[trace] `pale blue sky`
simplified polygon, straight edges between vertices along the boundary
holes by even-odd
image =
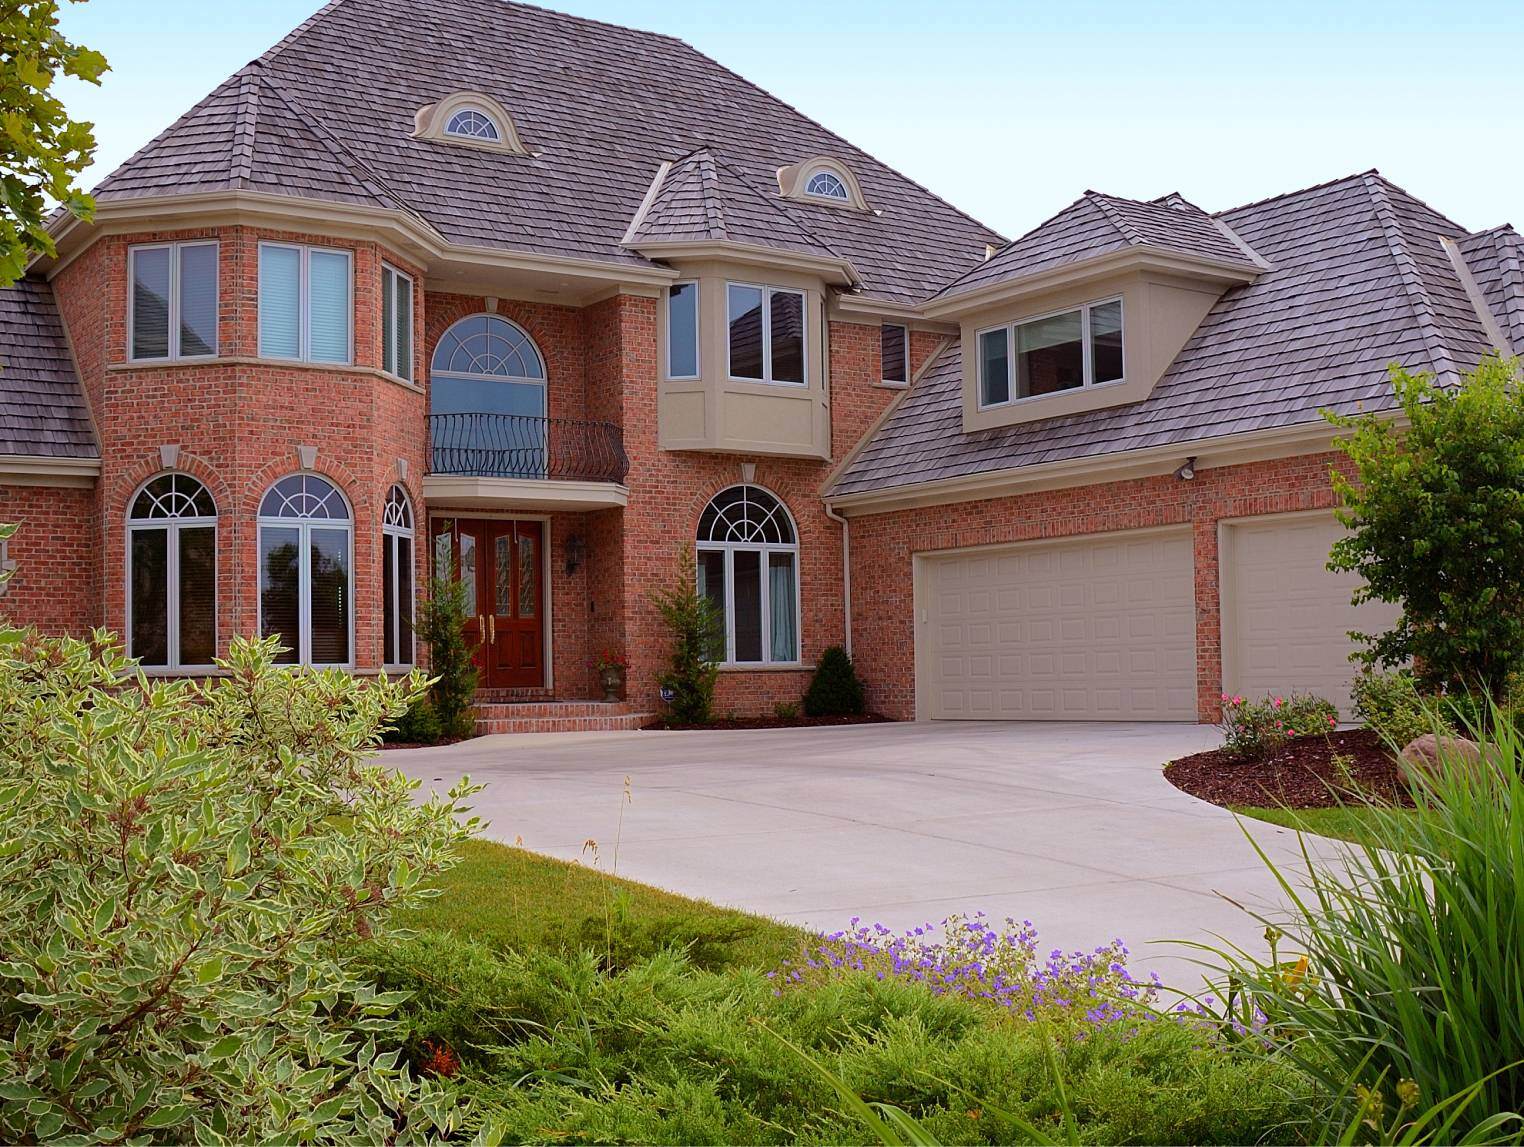
[[[1517,0],[1279,0],[1250,4],[1232,0],[1007,0],[768,0],[767,4],[683,2],[679,0],[559,0],[550,7],[679,36],[1010,236],[1033,226],[1089,188],[1145,198],[1177,190],[1211,211],[1374,167],[1471,229],[1524,221],[1524,156],[1519,130],[1524,98],[1524,5]],[[94,178],[103,175],[237,68],[262,52],[318,7],[318,0],[93,0],[66,7],[65,28],[76,39],[105,52],[113,66],[100,91],[72,85],[65,94],[75,115],[95,121],[101,148]]]

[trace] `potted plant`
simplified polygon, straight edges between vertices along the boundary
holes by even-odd
[[[620,652],[606,649],[598,655],[594,663],[604,695],[603,700],[607,702],[616,702],[623,699],[629,663],[627,658]]]

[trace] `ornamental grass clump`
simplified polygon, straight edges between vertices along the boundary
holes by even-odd
[[[146,680],[103,631],[87,642],[0,628],[0,1141],[385,1141],[426,1138],[457,1126],[456,1103],[435,1085],[415,1078],[404,1062],[395,1011],[406,995],[378,991],[351,963],[359,941],[390,935],[392,912],[417,906],[475,823],[461,821],[464,781],[445,798],[414,801],[415,783],[373,762],[378,728],[401,714],[423,689],[423,680],[363,682],[341,671],[295,672],[274,665],[275,642],[234,641],[222,676],[204,685]]]
[[[1156,975],[1144,983],[1135,979],[1126,967],[1129,951],[1120,939],[1087,952],[1052,951],[1040,957],[1037,932],[1030,921],[1007,920],[1002,927],[993,926],[983,914],[949,916],[939,929],[928,924],[897,933],[881,924],[866,925],[854,917],[850,929],[830,934],[772,975],[779,991],[816,986],[839,977],[864,974],[881,981],[890,979],[923,985],[935,994],[955,996],[997,1008],[1002,1015],[1026,1021],[1051,1023],[1083,1038],[1088,1030],[1152,1017],[1160,986]]]

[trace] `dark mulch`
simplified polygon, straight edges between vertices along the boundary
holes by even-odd
[[[1413,803],[1400,769],[1377,733],[1364,729],[1297,738],[1261,760],[1241,762],[1220,749],[1181,758],[1166,767],[1165,776],[1176,787],[1200,799],[1222,806],[1284,807],[1294,809],[1322,808],[1361,802],[1409,806]],[[1347,772],[1332,763],[1336,753],[1349,758]]]
[[[674,731],[681,730],[724,730],[798,728],[866,724],[886,722],[889,718],[876,714],[781,718],[771,716],[767,717],[741,718],[737,717],[717,718],[707,724],[679,724],[660,720],[644,727],[650,730]]]
[[[389,742],[383,741],[379,746],[381,750],[408,749],[434,747],[457,744],[467,740],[474,739],[475,735],[471,737],[464,737],[446,738],[433,742]]]

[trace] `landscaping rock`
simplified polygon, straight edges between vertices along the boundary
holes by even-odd
[[[1438,772],[1443,765],[1475,766],[1483,760],[1482,748],[1474,741],[1459,736],[1439,736],[1429,732],[1416,738],[1403,749],[1400,755],[1400,762],[1406,772],[1432,775]]]

